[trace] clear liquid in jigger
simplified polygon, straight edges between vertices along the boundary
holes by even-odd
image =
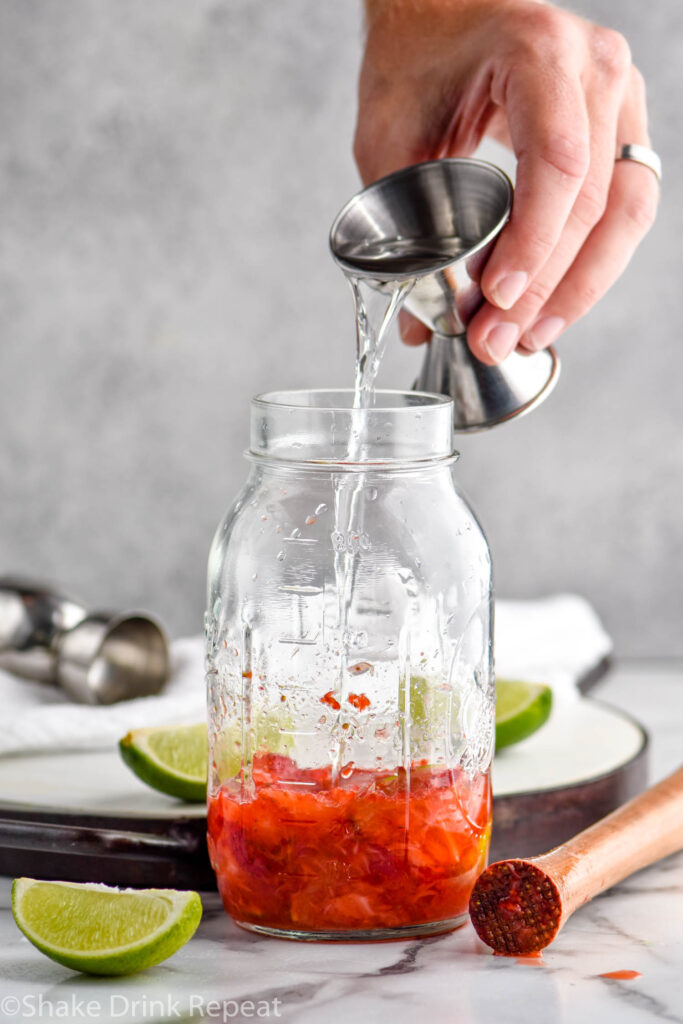
[[[464,240],[457,236],[442,237],[398,238],[377,240],[369,239],[339,246],[337,254],[339,258],[352,265],[357,271],[367,273],[376,273],[384,279],[385,275],[420,275],[459,257],[471,247]],[[349,271],[349,279],[353,280]]]

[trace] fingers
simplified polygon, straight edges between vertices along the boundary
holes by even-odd
[[[654,222],[660,191],[656,177],[650,169],[632,161],[615,162],[605,215],[591,233],[571,267],[540,312],[536,320],[524,336],[524,346],[531,349],[545,347],[549,320],[559,318],[567,325],[579,319],[598,301],[623,272],[638,245]],[[641,76],[634,70],[630,78],[627,98],[620,113],[617,142],[621,145],[632,140],[644,145],[649,144],[644,93]]]
[[[568,271],[593,228],[603,216],[607,203],[616,150],[617,123],[631,69],[629,48],[617,33],[595,27],[593,34],[598,55],[593,57],[586,72],[586,105],[589,122],[590,165],[557,244],[541,271],[531,282],[522,296],[507,313],[487,304],[470,325],[468,333],[473,353],[486,362],[497,361],[506,357],[518,341],[523,346],[534,350],[551,344],[566,326],[561,316],[539,318],[539,313]],[[515,324],[519,329],[516,339],[510,327],[504,332],[495,329],[501,324]],[[533,338],[527,331],[535,324]]]
[[[659,189],[654,174],[648,169],[632,162],[620,162],[615,169],[610,193],[608,210],[598,226],[594,230],[568,273],[557,288],[532,327],[525,336],[525,347],[534,350],[545,347],[551,343],[564,327],[579,319],[603,296],[625,269],[637,246],[651,226],[655,218]],[[555,324],[559,324],[559,330],[554,330]]]
[[[510,220],[501,234],[482,275],[481,285],[486,301],[468,327],[468,337],[473,353],[489,365],[500,361],[518,344],[521,350],[534,350],[550,344],[567,324],[579,318],[617,278],[654,218],[659,188],[651,170],[632,162],[614,163],[618,143],[648,144],[643,81],[631,66],[628,46],[620,35],[545,4],[523,2],[487,7],[483,21],[436,1],[430,8],[433,19],[416,19],[412,4],[391,5],[392,17],[377,26],[378,18],[371,22],[359,91],[359,113],[355,144],[356,161],[366,182],[409,163],[439,155],[464,155],[483,132],[505,138],[506,128],[518,160],[516,193]],[[408,344],[420,344],[429,332],[410,317],[402,317],[401,330]]]
[[[636,248],[654,221],[659,194],[658,183],[652,171],[633,161],[614,161],[618,146],[633,141],[648,145],[647,114],[643,81],[638,71],[630,66],[621,94],[612,86],[591,89],[588,103],[591,121],[591,165],[555,250],[520,300],[507,312],[486,303],[468,327],[468,339],[475,356],[490,364],[502,361],[518,344],[525,350],[534,351],[551,345],[566,327],[584,315],[605,293],[623,272]],[[420,343],[425,335],[416,324],[413,343]],[[620,95],[620,110],[616,110],[615,95]]]
[[[493,82],[492,94],[495,101],[506,107],[511,138],[518,159],[516,188],[511,218],[498,241],[482,277],[482,288],[487,300],[502,309],[510,309],[542,269],[557,245],[589,169],[590,155],[589,120],[576,50],[570,44],[565,53],[557,52],[557,61],[521,62],[513,66],[503,84]]]

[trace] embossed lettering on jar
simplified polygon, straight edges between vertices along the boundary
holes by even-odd
[[[491,566],[488,545],[473,513],[454,485],[451,402],[439,396],[379,391],[371,408],[354,409],[352,391],[301,391],[266,394],[252,401],[250,476],[216,534],[209,561],[207,671],[210,716],[209,849],[225,908],[240,925],[260,932],[300,939],[380,939],[443,932],[464,922],[470,891],[487,858],[491,815],[489,771],[495,733],[491,638]]]

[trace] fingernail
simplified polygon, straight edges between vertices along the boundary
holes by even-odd
[[[502,362],[510,353],[514,348],[520,335],[520,327],[516,323],[508,322],[501,322],[493,327],[484,340],[484,346],[490,357],[497,363]]]
[[[513,272],[504,277],[491,289],[493,301],[497,306],[503,309],[507,309],[511,308],[524,292],[528,282],[528,274],[524,272]]]
[[[534,350],[538,350],[548,347],[560,334],[566,326],[566,322],[564,318],[557,316],[550,316],[540,319],[526,332],[526,340],[532,344],[528,347],[533,347]]]

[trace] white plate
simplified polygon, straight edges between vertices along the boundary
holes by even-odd
[[[632,719],[616,709],[588,698],[578,698],[564,703],[554,709],[548,722],[536,733],[523,742],[502,750],[494,760],[492,779],[494,796],[544,791],[575,785],[607,774],[631,761],[642,749],[646,741],[644,730]]]
[[[627,763],[638,754],[644,743],[644,733],[635,722],[617,710],[589,699],[584,698],[564,703],[554,711],[548,723],[533,736],[519,744],[501,751],[494,761],[493,786],[495,796],[543,791],[569,786],[601,776]],[[95,752],[71,752],[0,757],[0,805],[17,807],[114,816],[178,818],[180,812],[183,816],[202,817],[205,812],[204,804],[185,804],[152,790],[135,777],[121,760],[116,749]]]

